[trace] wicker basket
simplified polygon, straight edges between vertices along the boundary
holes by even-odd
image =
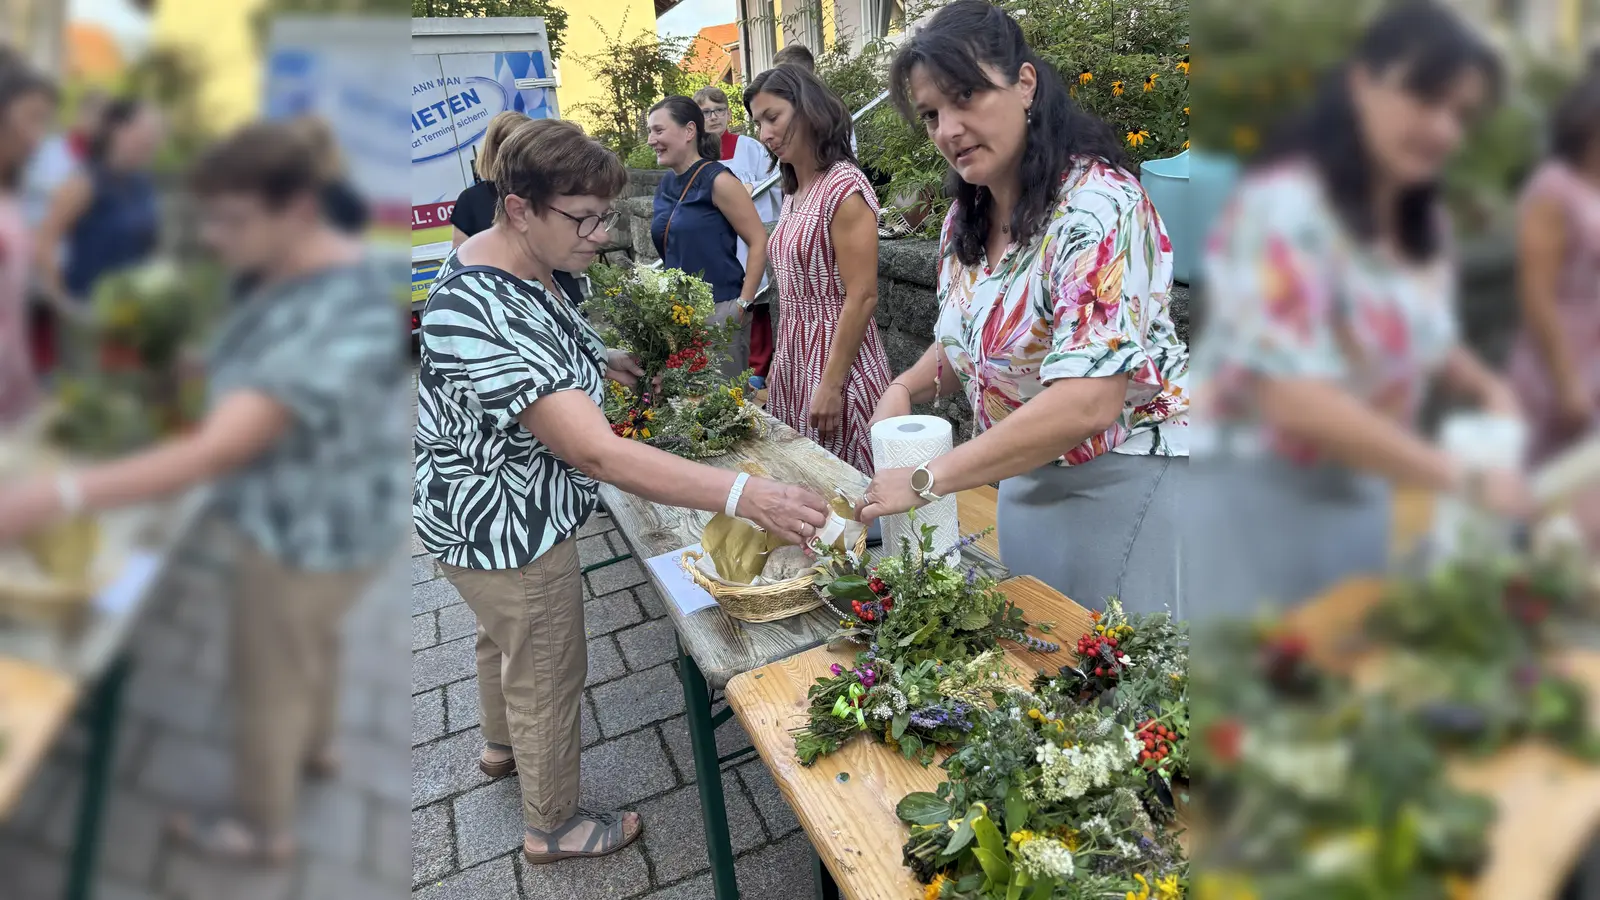
[[[115,571],[127,551],[92,518],[79,518],[53,527],[31,547],[25,546],[12,551],[13,557],[25,555],[32,558],[37,571],[24,575],[21,569],[8,567],[5,559],[0,557],[0,619],[32,625],[42,625],[71,632],[86,620],[96,593],[108,571]],[[63,557],[49,546],[51,536],[85,543],[71,550],[68,557],[87,553],[87,558],[77,559]],[[70,570],[78,574],[68,575],[62,570]]]
[[[822,607],[826,602],[814,588],[815,575],[808,575],[768,585],[754,586],[730,584],[709,578],[695,565],[704,555],[694,551],[685,551],[680,563],[692,580],[709,593],[727,615],[740,621],[759,624],[793,617]],[[863,529],[853,550],[859,555],[865,554],[867,546],[867,530]]]

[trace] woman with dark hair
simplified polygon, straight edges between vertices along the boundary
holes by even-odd
[[[748,518],[790,543],[804,543],[824,523],[827,505],[815,492],[688,461],[613,433],[600,407],[607,378],[632,387],[641,373],[636,359],[607,348],[553,273],[587,269],[619,220],[612,205],[628,182],[622,162],[571,122],[541,118],[518,126],[500,146],[495,181],[500,196],[493,226],[464,242],[446,258],[432,286],[422,320],[413,512],[418,536],[477,618],[478,685],[484,746],[477,764],[490,777],[519,776],[525,860],[535,865],[617,852],[637,839],[643,826],[637,813],[594,812],[579,806],[583,693],[587,663],[583,588],[577,534],[597,507],[599,483],[608,483],[652,501]]]
[[[1478,469],[1428,441],[1416,423],[1423,396],[1435,381],[1496,415],[1519,415],[1513,391],[1461,342],[1454,300],[1455,259],[1439,189],[1442,173],[1496,93],[1501,71],[1494,52],[1455,13],[1433,2],[1411,2],[1385,11],[1369,26],[1350,58],[1326,79],[1310,108],[1251,164],[1212,235],[1203,264],[1214,295],[1196,361],[1208,443],[1205,474],[1193,486],[1198,510],[1227,517],[1228,527],[1196,527],[1184,549],[1194,570],[1195,617],[1254,611],[1261,604],[1296,604],[1351,576],[1381,571],[1388,565],[1392,484],[1408,484],[1446,493],[1466,491],[1492,511],[1520,516],[1528,507],[1526,483],[1516,472]]]
[[[1593,428],[1600,382],[1600,69],[1595,69],[1573,88],[1555,112],[1550,158],[1534,174],[1524,190],[1521,205],[1518,270],[1524,327],[1511,356],[1510,375],[1529,417],[1532,433],[1532,461],[1544,460]]]
[[[1016,21],[983,0],[959,0],[940,10],[897,54],[889,75],[901,115],[920,122],[951,166],[946,189],[955,199],[943,229],[938,285],[941,308],[932,345],[917,364],[894,380],[873,420],[908,414],[913,405],[963,391],[974,410],[975,437],[921,468],[879,471],[859,512],[864,519],[903,512],[949,494],[999,481],[998,527],[1002,560],[1015,573],[1033,575],[1088,606],[1118,595],[1132,611],[1178,606],[1178,512],[1186,474],[1187,347],[1178,339],[1167,303],[1172,279],[1172,248],[1153,206],[1130,171],[1109,126],[1076,107],[1058,73],[1027,44]]]
[[[39,258],[45,295],[58,312],[73,318],[82,318],[93,287],[103,275],[147,261],[158,248],[161,225],[157,190],[150,170],[162,140],[163,126],[157,109],[135,98],[112,101],[102,114],[89,144],[85,167],[58,189],[40,233]],[[65,265],[53,250],[65,240]]]
[[[720,161],[721,139],[707,129],[700,106],[688,97],[670,96],[652,106],[647,119],[647,141],[660,165],[668,169],[655,194],[651,231],[653,243],[665,266],[699,276],[710,284],[716,305],[713,325],[732,320],[740,326],[722,370],[727,378],[737,378],[749,367],[750,333],[750,308],[766,274],[766,230],[750,194],[732,171]],[[741,240],[749,247],[747,259],[741,262],[738,245]]]
[[[761,142],[778,158],[785,197],[782,215],[768,242],[782,308],[768,383],[769,412],[862,472],[873,472],[869,428],[870,417],[892,375],[873,317],[877,303],[877,199],[849,146],[850,119],[842,103],[810,72],[788,64],[757,75],[744,94],[745,108],[759,125]]]
[[[452,246],[458,246],[474,235],[486,230],[493,225],[498,195],[494,182],[500,145],[510,133],[530,119],[526,114],[515,110],[504,110],[491,119],[479,144],[473,165],[476,182],[461,192],[453,208],[450,220],[453,227]]]
[[[0,427],[15,422],[33,409],[38,394],[35,371],[29,344],[28,288],[32,253],[27,219],[18,192],[22,172],[47,132],[57,97],[52,83],[20,61],[0,61]]]

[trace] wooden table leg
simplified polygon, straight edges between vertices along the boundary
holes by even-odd
[[[115,753],[115,740],[120,722],[123,691],[130,666],[127,657],[119,657],[109,666],[89,696],[85,712],[87,723],[87,744],[83,773],[83,782],[67,881],[66,900],[88,900],[92,894],[100,847],[101,829]]]
[[[716,900],[737,900],[738,892],[721,775],[715,732],[717,725],[731,716],[731,711],[719,718],[712,713],[710,693],[703,675],[692,657],[685,653],[679,643],[679,673],[685,696],[687,719],[702,810],[702,817]]]

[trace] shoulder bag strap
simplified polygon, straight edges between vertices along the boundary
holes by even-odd
[[[690,189],[700,173],[706,168],[710,161],[702,160],[690,177],[673,208],[664,227],[662,246],[663,254],[665,254],[672,219],[681,205]]]
[[[520,278],[508,271],[494,266],[470,265],[457,268],[441,279],[436,280],[430,289],[430,294],[459,277],[468,274],[485,274],[508,284],[542,308],[568,336],[585,356],[605,370],[605,359],[596,357],[590,345],[562,314],[548,305]]]

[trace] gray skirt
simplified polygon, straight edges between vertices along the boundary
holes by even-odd
[[[1391,486],[1382,478],[1327,464],[1312,468],[1294,465],[1270,454],[1251,458],[1197,458],[1190,488],[1189,521],[1186,540],[1186,584],[1192,622],[1275,611],[1297,605],[1352,577],[1384,572],[1388,566],[1392,515]]]
[[[1076,467],[1047,466],[1000,482],[997,521],[1002,562],[1014,575],[1032,575],[1089,609],[1103,609],[1107,597],[1118,597],[1128,612],[1170,611],[1177,617],[1185,614],[1180,589],[1180,516],[1188,478],[1188,459],[1183,457],[1137,456],[1107,453]]]

